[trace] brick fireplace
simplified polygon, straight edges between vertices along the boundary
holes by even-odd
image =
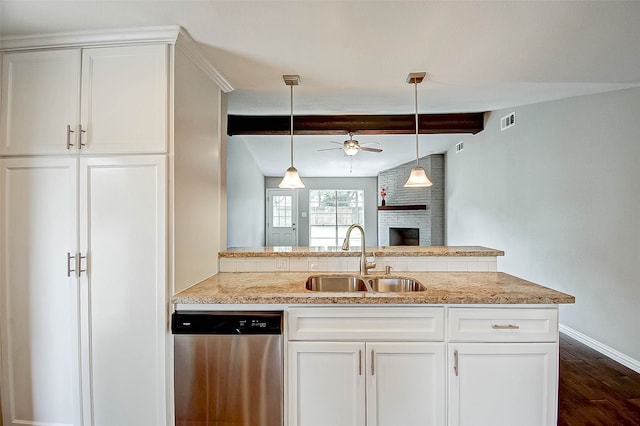
[[[413,161],[382,172],[378,176],[378,191],[383,185],[387,194],[385,207],[378,211],[378,243],[381,247],[390,245],[389,228],[415,228],[419,230],[419,245],[423,246],[434,245],[444,245],[444,155],[437,154],[421,158],[419,164],[423,167],[433,183],[432,187],[424,188],[404,188],[404,184],[415,164]],[[380,197],[377,205],[381,204]]]

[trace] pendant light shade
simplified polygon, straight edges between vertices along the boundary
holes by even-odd
[[[416,166],[412,169],[409,177],[407,181],[404,185],[404,187],[412,188],[421,187],[427,187],[432,186],[432,183],[428,177],[423,167],[419,166],[419,146],[418,142],[419,132],[419,122],[417,96],[417,84],[422,82],[427,73],[421,72],[419,73],[410,73],[407,78],[407,83],[414,84],[415,115],[416,139]]]
[[[285,174],[282,180],[279,185],[280,188],[286,188],[293,189],[304,188],[305,186],[301,180],[299,176],[298,172],[296,168],[292,166],[287,169]]]
[[[300,80],[299,75],[283,75],[283,78],[286,85],[290,86],[290,151],[291,165],[287,170],[282,180],[279,185],[280,188],[294,189],[303,188],[305,187],[299,176],[297,169],[293,166],[293,136],[294,132],[293,109],[293,86],[299,84]]]
[[[405,187],[413,188],[414,187],[427,187],[432,186],[432,183],[427,176],[425,171],[423,167],[417,166],[411,169],[410,176],[404,186]]]

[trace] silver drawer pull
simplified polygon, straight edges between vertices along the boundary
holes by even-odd
[[[508,325],[493,324],[491,327],[494,329],[500,330],[504,329],[509,330],[516,330],[520,328],[518,325],[506,324]]]

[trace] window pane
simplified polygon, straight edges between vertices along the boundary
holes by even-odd
[[[337,246],[341,245],[348,227],[355,223],[364,225],[364,191],[358,190],[311,190],[309,194],[310,206],[309,210],[310,236],[310,246]],[[361,245],[359,231],[351,236],[351,246]]]
[[[273,227],[292,227],[292,196],[288,195],[277,195],[273,197]]]

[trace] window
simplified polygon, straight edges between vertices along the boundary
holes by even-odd
[[[309,209],[310,241],[310,246],[340,246],[350,225],[356,223],[364,226],[364,190],[309,190],[310,205]],[[352,233],[351,246],[361,246],[360,232]]]
[[[273,223],[273,227],[285,227],[289,228],[292,227],[292,196],[288,195],[274,195],[272,203],[273,205],[272,219]]]

